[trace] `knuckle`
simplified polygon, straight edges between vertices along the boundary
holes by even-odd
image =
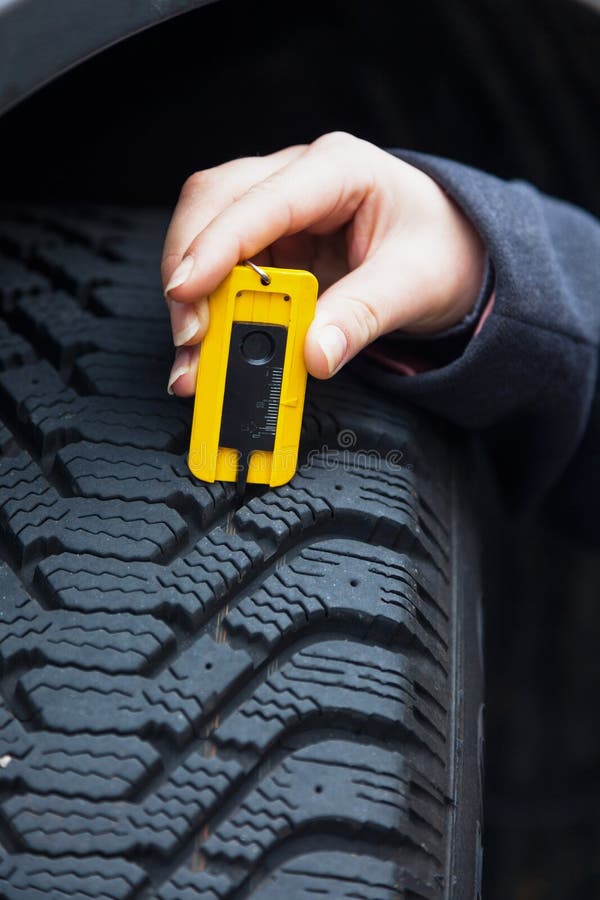
[[[200,170],[193,173],[187,177],[183,184],[181,191],[181,196],[192,196],[201,191],[206,189],[211,179],[210,170]]]
[[[361,343],[365,345],[372,342],[377,337],[380,332],[380,325],[379,318],[376,307],[368,300],[362,298],[349,298],[349,303],[351,307],[351,313],[356,325],[357,331],[360,336]]]
[[[170,276],[183,256],[184,250],[171,250],[164,253],[161,260],[160,268],[161,278],[165,285]]]
[[[216,166],[194,172],[184,182],[181,193],[192,197],[197,194],[212,190],[225,179],[232,179],[236,176],[254,171],[258,173],[262,171],[261,165],[263,161],[261,157],[242,157],[233,159]]]
[[[340,130],[337,130],[326,133],[315,140],[314,144],[325,148],[332,147],[332,148],[345,147],[356,140],[354,137],[347,132]]]

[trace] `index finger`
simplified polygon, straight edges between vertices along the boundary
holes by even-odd
[[[196,236],[220,213],[246,192],[253,184],[267,177],[305,151],[304,145],[295,145],[264,156],[250,157],[233,160],[215,167],[197,172],[188,178],[182,188],[165,237],[161,267],[161,276],[165,293],[171,289],[172,276]]]
[[[307,150],[260,181],[253,183],[239,199],[235,200],[212,219],[190,244],[179,268],[173,275],[167,289],[170,298],[185,302],[210,294],[238,262],[252,257],[283,236],[293,234],[305,229],[334,230],[350,220],[371,188],[370,168],[366,160],[357,159],[357,148],[365,142],[354,139],[352,145],[354,155],[348,159],[348,145],[343,136],[328,135],[312,143]]]

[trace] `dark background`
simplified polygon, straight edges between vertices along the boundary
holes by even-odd
[[[305,142],[330,129],[345,129],[384,146],[405,146],[459,159],[503,176],[528,178],[545,190],[600,211],[599,175],[600,135],[598,128],[600,17],[575,0],[422,0],[417,4],[353,1],[284,3],[265,0],[259,4],[221,0],[134,37],[67,74],[0,120],[0,144],[3,162],[0,183],[4,197],[63,200],[76,199],[174,203],[182,181],[190,172],[235,156],[267,152],[294,142]]]
[[[404,146],[455,158],[505,177],[527,179],[542,189],[600,214],[600,16],[572,0],[455,0],[414,4],[371,2],[244,3],[222,0],[125,41],[62,77],[0,119],[0,198],[41,202],[93,201],[172,206],[187,174],[236,156],[267,152],[294,142],[304,142],[332,129],[345,129],[384,146]],[[536,522],[516,523],[493,505],[483,527],[486,540],[485,604],[487,657],[486,798],[484,900],[562,900],[600,898],[600,556],[569,538]]]

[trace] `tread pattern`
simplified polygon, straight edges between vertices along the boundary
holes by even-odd
[[[84,394],[95,394],[149,400],[160,397],[164,389],[163,374],[160,367],[149,369],[147,360],[143,357],[131,356],[120,357],[108,352],[94,352],[79,356],[75,362],[73,380]]]
[[[181,455],[170,454],[103,443],[94,444],[83,441],[76,444],[71,444],[59,451],[56,463],[57,470],[63,473],[73,492],[78,495],[106,499],[149,500],[180,508],[195,516],[201,525],[207,525],[209,521],[228,509],[235,493],[231,485],[223,483],[201,485],[194,479]]]
[[[6,900],[71,900],[127,900],[138,896],[146,881],[146,873],[139,867],[126,861],[117,859],[108,868],[105,857],[89,856],[82,859],[65,856],[54,859],[45,855],[41,860],[39,855],[23,854],[14,854],[10,858],[0,859],[0,878],[2,897]]]
[[[433,756],[443,755],[441,709],[434,698],[419,697],[419,683],[406,665],[403,670],[404,659],[402,655],[371,646],[360,642],[331,640],[301,649],[278,671],[267,678],[253,696],[235,712],[215,731],[214,738],[218,743],[250,748],[259,753],[268,749],[298,722],[306,723],[324,716],[370,719],[372,723],[380,723],[389,731],[405,731],[413,741]]]
[[[76,797],[91,800],[123,800],[144,784],[148,778],[155,776],[160,768],[160,756],[152,746],[136,737],[126,738],[112,738],[108,748],[105,738],[88,735],[73,738],[66,743],[64,735],[47,732],[35,733],[25,730],[6,707],[0,708],[0,733],[2,741],[4,763],[0,770],[0,786],[3,791],[13,788],[40,796],[50,794],[65,797]]]
[[[107,351],[113,354],[131,353],[131,323],[126,320],[103,319],[80,306],[74,299],[61,291],[40,296],[34,306],[24,298],[16,303],[14,318],[36,344],[44,346],[50,359],[59,366],[71,363],[78,356],[85,351]],[[135,325],[139,342],[136,355],[162,359],[170,351],[168,331],[163,320],[151,321],[141,320]]]
[[[444,636],[448,617],[447,611],[438,606],[436,596],[438,584],[431,583],[425,574],[420,572],[408,556],[396,554],[380,547],[364,549],[356,542],[340,538],[317,542],[302,549],[291,562],[281,567],[264,581],[261,587],[248,596],[244,596],[225,621],[232,633],[240,632],[250,641],[261,640],[270,649],[289,636],[314,623],[321,627],[325,618],[330,627],[335,623],[356,620],[363,635],[378,633],[387,645],[402,639],[406,642],[405,654],[412,644],[430,657],[431,664],[447,676],[447,647]],[[365,608],[363,586],[368,583],[371,596],[370,609]],[[323,578],[330,583],[324,591]]]
[[[178,513],[161,504],[152,505],[118,500],[91,503],[85,498],[61,497],[56,489],[48,483],[41,470],[26,451],[14,456],[7,457],[0,461],[0,520],[4,527],[6,538],[22,565],[29,563],[38,554],[47,554],[49,547],[79,553],[93,552],[97,555],[128,559],[155,559],[172,550],[186,533],[186,526]]]
[[[29,672],[19,680],[19,689],[36,719],[49,729],[67,734],[85,732],[111,734],[163,733],[179,744],[197,733],[198,727],[225,693],[235,688],[249,672],[251,663],[247,654],[217,643],[207,634],[192,644],[177,660],[156,679],[75,671],[65,667],[45,666],[41,669]]]
[[[165,396],[171,350],[157,263],[167,218],[161,210],[31,208],[8,210],[0,221],[0,405],[0,840],[0,897],[10,900],[195,900],[200,897],[216,900],[313,900],[438,900],[449,895],[449,850],[453,840],[457,641],[453,623],[458,603],[451,491],[453,463],[443,427],[372,395],[349,374],[311,387],[302,428],[303,462],[291,483],[275,491],[256,489],[238,509],[231,484],[202,485],[190,474],[185,460],[192,404]]]
[[[136,851],[142,855],[153,853],[167,856],[176,852],[181,839],[195,830],[219,800],[241,776],[241,767],[233,762],[223,762],[194,753],[188,758],[185,764],[174,771],[160,789],[149,795],[143,804],[105,801],[95,802],[77,797],[58,797],[52,794],[36,795],[24,794],[13,797],[2,804],[3,813],[10,821],[12,830],[29,850],[59,856],[75,851],[82,856],[88,856],[97,846],[100,839],[103,855],[114,856]],[[60,817],[56,815],[56,804],[60,804]]]
[[[243,541],[236,535],[231,535],[216,527],[207,535],[201,537],[189,553],[176,559],[168,566],[126,562],[116,559],[104,560],[95,555],[58,554],[48,558],[38,565],[36,576],[53,604],[69,609],[94,612],[128,613],[134,615],[146,613],[168,620],[180,619],[189,626],[198,627],[206,617],[216,612],[227,596],[263,557],[260,547],[250,541]]]
[[[133,398],[114,399],[106,396],[85,397],[66,387],[56,370],[45,360],[0,373],[0,399],[28,438],[33,441],[38,452],[45,455],[55,452],[60,446],[79,439],[101,442],[109,435],[114,444],[161,450],[180,449],[189,431],[189,414],[186,409],[169,404],[168,400],[140,401]]]
[[[6,672],[24,659],[39,660],[59,666],[71,664],[86,669],[111,672],[139,672],[152,665],[174,643],[174,635],[167,625],[149,616],[138,616],[132,621],[130,617],[100,613],[92,618],[83,614],[76,615],[66,610],[43,610],[25,594],[19,603],[19,588],[10,588],[11,604],[0,622],[0,662]],[[14,575],[7,569],[7,579],[0,570],[0,578],[6,583],[12,581]]]

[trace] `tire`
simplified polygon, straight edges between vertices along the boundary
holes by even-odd
[[[0,576],[0,892],[5,900],[130,900],[359,898],[363,900],[473,898],[480,892],[481,661],[479,553],[468,444],[447,426],[369,390],[352,371],[309,386],[299,471],[290,484],[275,490],[254,487],[240,506],[230,484],[201,484],[186,469],[192,403],[167,396],[165,388],[173,348],[156,272],[167,213],[151,210],[9,209],[0,223],[2,327],[0,335],[0,521],[2,548]]]
[[[14,0],[0,4],[0,115],[14,106],[31,93],[70,68],[115,43],[170,18],[203,5],[209,0],[162,0],[158,3],[149,3],[145,0],[129,0],[128,4],[113,0],[104,0],[102,7],[92,0],[46,0],[43,15],[34,0]]]

